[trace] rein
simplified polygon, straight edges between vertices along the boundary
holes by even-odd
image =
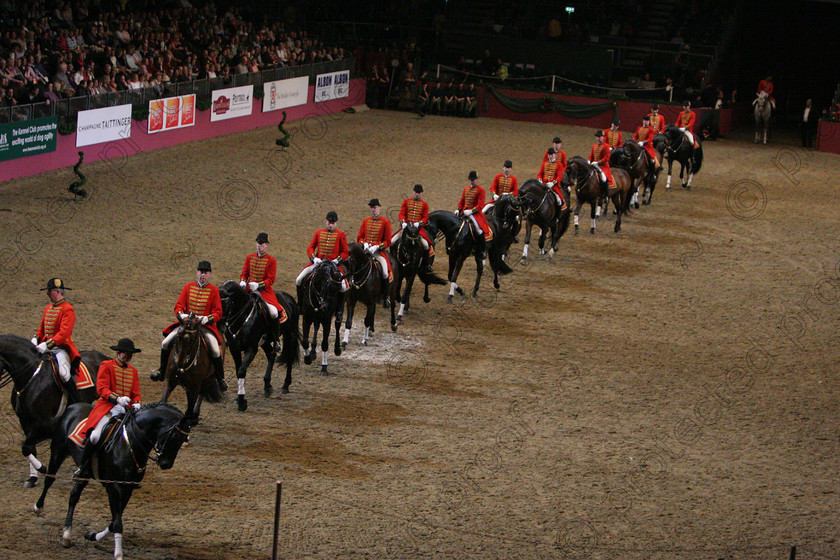
[[[400,238],[399,242],[399,246],[396,252],[396,256],[397,260],[403,267],[407,267],[410,263],[408,251],[405,247],[407,244],[405,240],[407,239],[412,241],[416,247],[417,242],[420,236],[418,231],[417,235],[411,236],[405,234]],[[406,260],[404,261],[402,260],[401,256],[405,256]]]
[[[198,339],[195,344],[194,349],[194,353],[188,365],[182,368],[178,368],[184,373],[194,367],[197,362],[198,356],[200,352],[200,347],[204,344],[206,345],[203,335],[197,327],[195,330],[188,330],[184,327],[182,332],[191,333],[196,333]]]
[[[239,333],[246,323],[254,307],[254,303],[253,299],[249,297],[248,299],[248,303],[243,306],[239,311],[231,316],[227,321],[228,327],[228,332],[230,332],[233,339],[235,340]],[[245,315],[240,325],[235,329],[232,328],[234,324],[240,317],[244,315],[247,310],[249,315]],[[231,299],[227,295],[225,299]]]
[[[129,436],[127,426],[134,426],[133,435],[137,441],[144,456],[148,459],[153,450],[156,456],[153,460],[158,464],[160,456],[160,445],[158,441],[148,438],[138,429],[134,411],[132,410],[126,412],[125,416],[121,422],[121,436],[128,448],[138,474],[142,474],[146,471],[146,466],[141,466],[138,460]],[[188,438],[188,434],[181,429],[178,423],[167,429],[165,443],[173,431],[177,431]],[[152,444],[147,451],[146,448],[147,444]],[[116,441],[116,437],[111,441]]]
[[[368,255],[367,261],[368,261],[366,266],[356,271],[351,275],[350,280],[350,284],[356,289],[360,289],[366,284],[370,277],[370,273],[373,266],[373,257]],[[356,275],[363,270],[366,270],[363,277],[363,280],[360,285],[356,283]]]
[[[15,413],[19,414],[18,408],[21,404],[21,397],[23,393],[42,370],[45,362],[49,362],[54,374],[53,377],[54,380],[58,371],[55,371],[55,361],[47,359],[42,359],[42,360],[39,366],[33,373],[21,389],[16,391]],[[0,386],[4,386],[9,382],[7,382]],[[63,390],[63,389],[59,384],[59,388]],[[9,379],[11,379],[10,375]]]

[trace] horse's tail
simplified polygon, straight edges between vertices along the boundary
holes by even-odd
[[[207,380],[202,387],[201,393],[204,401],[211,403],[218,403],[222,401],[223,395],[221,391],[215,375],[211,375]]]
[[[420,269],[417,274],[419,278],[424,284],[431,285],[446,285],[449,283],[447,281],[433,273],[428,273]]]
[[[299,353],[302,338],[302,334],[299,326],[300,322],[300,309],[297,304],[291,296],[283,292],[280,293],[288,315],[287,326],[283,333],[283,340],[281,352],[276,362],[282,365],[293,366],[299,364],[300,351]]]
[[[701,168],[703,160],[703,154],[702,145],[700,145],[694,152],[692,171],[695,174],[699,172]]]

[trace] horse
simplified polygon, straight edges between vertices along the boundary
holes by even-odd
[[[464,262],[470,255],[474,255],[477,268],[476,280],[472,293],[474,298],[477,294],[484,267],[485,251],[476,240],[479,234],[471,220],[460,217],[450,212],[442,210],[437,210],[429,213],[429,223],[426,229],[430,236],[436,238],[440,235],[445,236],[446,248],[449,255],[449,269],[447,277],[450,283],[450,291],[446,301],[451,304],[455,293],[464,295],[463,291],[457,284],[457,280]]]
[[[680,177],[683,187],[690,190],[692,180],[694,175],[700,171],[703,159],[702,143],[695,148],[690,143],[683,131],[674,125],[667,125],[665,129],[664,138],[659,140],[668,157],[668,171],[666,189],[670,189],[672,166],[675,160],[680,163]],[[685,170],[689,174],[687,182],[683,179]],[[655,138],[655,146],[657,141]]]
[[[328,355],[330,331],[330,322],[335,316],[335,337],[334,352],[336,356],[340,356],[342,351],[340,343],[340,329],[343,300],[339,285],[346,278],[337,265],[329,260],[322,260],[305,280],[301,288],[301,301],[298,302],[301,310],[303,325],[302,345],[304,349],[304,363],[308,365],[312,363],[317,353],[316,346],[319,327],[323,329],[323,334],[321,346],[322,353],[321,376],[328,376]],[[313,325],[312,350],[310,354],[309,328]]]
[[[346,296],[346,318],[344,338],[341,344],[345,348],[349,341],[356,302],[362,302],[366,307],[366,314],[364,320],[365,328],[361,343],[366,346],[374,327],[376,305],[382,293],[382,286],[383,280],[375,258],[356,243],[349,243],[349,256],[345,263],[348,270],[348,277],[350,288]],[[396,323],[393,310],[391,316],[391,325],[392,331],[396,331]],[[390,293],[390,281],[388,288]]]
[[[590,233],[594,234],[598,216],[600,216],[602,209],[600,204],[601,198],[600,178],[594,167],[585,159],[579,156],[574,156],[569,159],[567,168],[561,183],[575,188],[576,194],[576,205],[574,211],[575,234],[579,231],[579,213],[581,206],[585,203],[589,203],[591,211],[591,224]],[[622,214],[629,212],[630,194],[630,178],[628,173],[622,169],[612,170],[615,187],[608,190],[608,197],[612,199],[617,212],[616,222],[614,228],[614,232],[619,232],[621,228]]]
[[[73,396],[66,391],[59,380],[56,360],[50,356],[42,356],[28,340],[18,336],[6,334],[0,336],[0,388],[12,382],[14,388],[11,394],[11,404],[17,416],[24,435],[24,440],[21,447],[22,454],[28,459],[30,474],[24,483],[25,488],[35,487],[39,474],[47,471],[37,457],[37,444],[52,437],[53,429],[67,406],[73,402]],[[78,397],[84,402],[92,402],[98,398],[96,390],[96,377],[100,364],[109,358],[102,353],[95,351],[82,351],[82,362],[89,373],[92,383],[89,387],[78,389]]]
[[[166,403],[171,392],[179,385],[184,388],[187,396],[187,409],[186,416],[192,427],[199,423],[200,405],[204,399],[212,403],[219,402],[222,397],[205,337],[206,329],[202,329],[199,317],[192,313],[180,321],[180,329],[173,342],[164,375],[161,402]]]
[[[521,224],[523,211],[521,201],[511,195],[507,194],[501,196],[487,212],[485,216],[493,232],[494,238],[488,249],[488,255],[494,275],[493,285],[498,291],[500,287],[498,275],[512,272],[512,270],[506,263],[507,252],[521,229]]]
[[[388,254],[391,261],[392,271],[394,279],[391,285],[391,299],[393,303],[391,307],[391,317],[392,330],[396,331],[396,325],[401,324],[405,312],[410,306],[410,296],[415,278],[419,278],[425,286],[423,299],[426,303],[430,302],[429,291],[429,284],[445,285],[446,281],[434,274],[427,273],[423,268],[423,251],[419,228],[409,221],[403,229],[400,238],[391,247]],[[400,303],[399,312],[395,310],[397,300]],[[405,287],[399,295],[404,281]]]
[[[525,238],[521,262],[526,262],[528,257],[532,226],[537,225],[541,230],[538,242],[539,251],[540,255],[547,254],[544,248],[547,236],[550,232],[549,259],[553,258],[557,243],[568,228],[570,217],[570,193],[566,192],[566,209],[561,211],[557,207],[556,199],[550,188],[537,179],[529,179],[520,187],[518,196],[525,218]]]
[[[760,91],[753,103],[754,107],[755,129],[755,143],[759,143],[763,135],[763,143],[767,144],[768,137],[769,133],[772,110],[769,94],[765,91]]]
[[[223,320],[219,325],[233,359],[239,384],[237,402],[240,411],[246,411],[248,406],[245,394],[245,379],[247,370],[261,348],[265,354],[267,363],[264,378],[264,395],[269,398],[273,392],[271,378],[275,362],[286,366],[286,374],[281,393],[288,394],[292,379],[291,372],[293,367],[299,363],[299,347],[301,339],[300,324],[300,310],[292,295],[282,291],[275,290],[276,297],[286,311],[287,319],[280,327],[282,338],[282,345],[279,356],[276,352],[270,318],[264,302],[258,294],[246,292],[236,281],[228,280],[220,288],[223,310]]]
[[[131,409],[120,419],[115,419],[116,427],[109,438],[100,443],[94,457],[99,479],[105,488],[110,506],[111,523],[100,532],[88,531],[83,537],[90,541],[100,541],[111,532],[114,536],[114,556],[116,560],[123,559],[122,541],[123,531],[122,515],[134,490],[143,480],[150,453],[156,451],[155,461],[163,471],[171,468],[182,445],[188,440],[190,429],[189,419],[176,408],[166,403],[151,403],[135,411]],[[92,405],[81,403],[69,406],[56,428],[52,440],[49,473],[54,475],[67,455],[71,456],[78,465],[83,451],[68,438],[80,422],[92,411]],[[60,540],[64,547],[71,547],[72,525],[74,511],[82,492],[88,483],[88,479],[78,479],[70,492],[68,509]],[[46,481],[42,495],[35,507],[37,512],[43,507],[43,499],[48,487]]]
[[[612,150],[610,157],[611,168],[627,170],[631,180],[632,203],[638,208],[638,196],[639,192],[638,185],[643,183],[642,196],[642,204],[649,205],[658,177],[656,171],[648,160],[644,149],[637,142],[628,140],[624,145]]]

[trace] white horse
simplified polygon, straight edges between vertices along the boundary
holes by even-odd
[[[772,107],[769,96],[765,90],[757,94],[757,98],[753,102],[756,127],[755,132],[755,143],[760,143],[763,131],[763,144],[767,143],[770,125],[770,120],[772,111]]]

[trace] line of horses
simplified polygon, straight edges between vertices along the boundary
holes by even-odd
[[[246,372],[261,349],[265,356],[264,395],[273,395],[272,375],[275,362],[286,368],[281,393],[289,393],[293,368],[299,363],[301,346],[306,365],[314,362],[317,356],[318,334],[321,330],[321,375],[327,375],[332,327],[336,328],[332,350],[337,357],[350,342],[356,305],[361,304],[366,308],[361,344],[366,345],[375,328],[375,312],[380,303],[390,306],[390,328],[396,332],[410,306],[413,286],[418,278],[424,285],[423,301],[430,302],[429,285],[449,285],[448,303],[465,291],[456,283],[465,262],[472,257],[478,270],[471,295],[477,296],[485,264],[489,261],[495,289],[500,289],[499,276],[512,272],[506,256],[525,223],[525,236],[521,260],[527,260],[533,225],[540,228],[538,248],[551,259],[574,214],[575,233],[579,231],[578,214],[583,204],[590,204],[592,234],[598,219],[612,202],[617,216],[614,231],[621,231],[622,215],[630,211],[640,186],[642,204],[649,204],[658,178],[657,170],[649,168],[642,148],[631,142],[613,152],[615,187],[602,198],[598,173],[583,157],[571,157],[561,182],[565,203],[561,208],[550,189],[535,178],[525,181],[517,196],[504,195],[485,213],[494,237],[486,245],[473,222],[444,210],[431,211],[426,229],[439,248],[441,239],[449,258],[446,280],[423,269],[424,256],[418,228],[408,223],[400,239],[387,252],[394,278],[384,291],[377,261],[358,244],[351,244],[348,259],[341,263],[321,262],[303,285],[299,302],[287,292],[275,291],[288,316],[277,341],[262,298],[248,293],[232,280],[220,285],[224,314],[219,326],[236,368],[238,409],[244,412],[248,407],[245,390]],[[202,401],[218,402],[222,397],[198,318],[191,314],[182,320],[165,372],[161,400],[113,420],[96,454],[98,477],[106,488],[112,516],[109,526],[97,533],[88,532],[84,538],[98,541],[113,532],[116,558],[122,558],[122,512],[143,476],[152,451],[162,469],[170,469],[180,448],[199,419]],[[87,417],[97,396],[95,388],[96,373],[107,356],[95,351],[82,351],[82,360],[93,377],[94,387],[79,391],[80,402],[74,402],[55,374],[54,357],[39,354],[29,340],[13,335],[0,335],[0,388],[13,383],[11,402],[25,435],[21,448],[31,471],[23,486],[30,488],[37,484],[39,474],[47,475],[34,510],[41,513],[47,492],[68,455],[78,464],[82,450],[68,438],[81,420]],[[680,130],[670,125],[664,135],[656,135],[656,148],[668,161],[669,183],[672,163],[677,161],[688,175],[686,189],[702,164],[702,149],[691,149]],[[73,513],[87,480],[78,480],[72,488],[61,544],[70,546]],[[173,389],[183,386],[187,396],[186,414],[166,403]],[[38,461],[36,444],[49,439],[51,454],[48,467]],[[345,338],[340,337],[342,315],[340,285],[347,280]],[[576,193],[576,203],[572,211],[571,190]]]

